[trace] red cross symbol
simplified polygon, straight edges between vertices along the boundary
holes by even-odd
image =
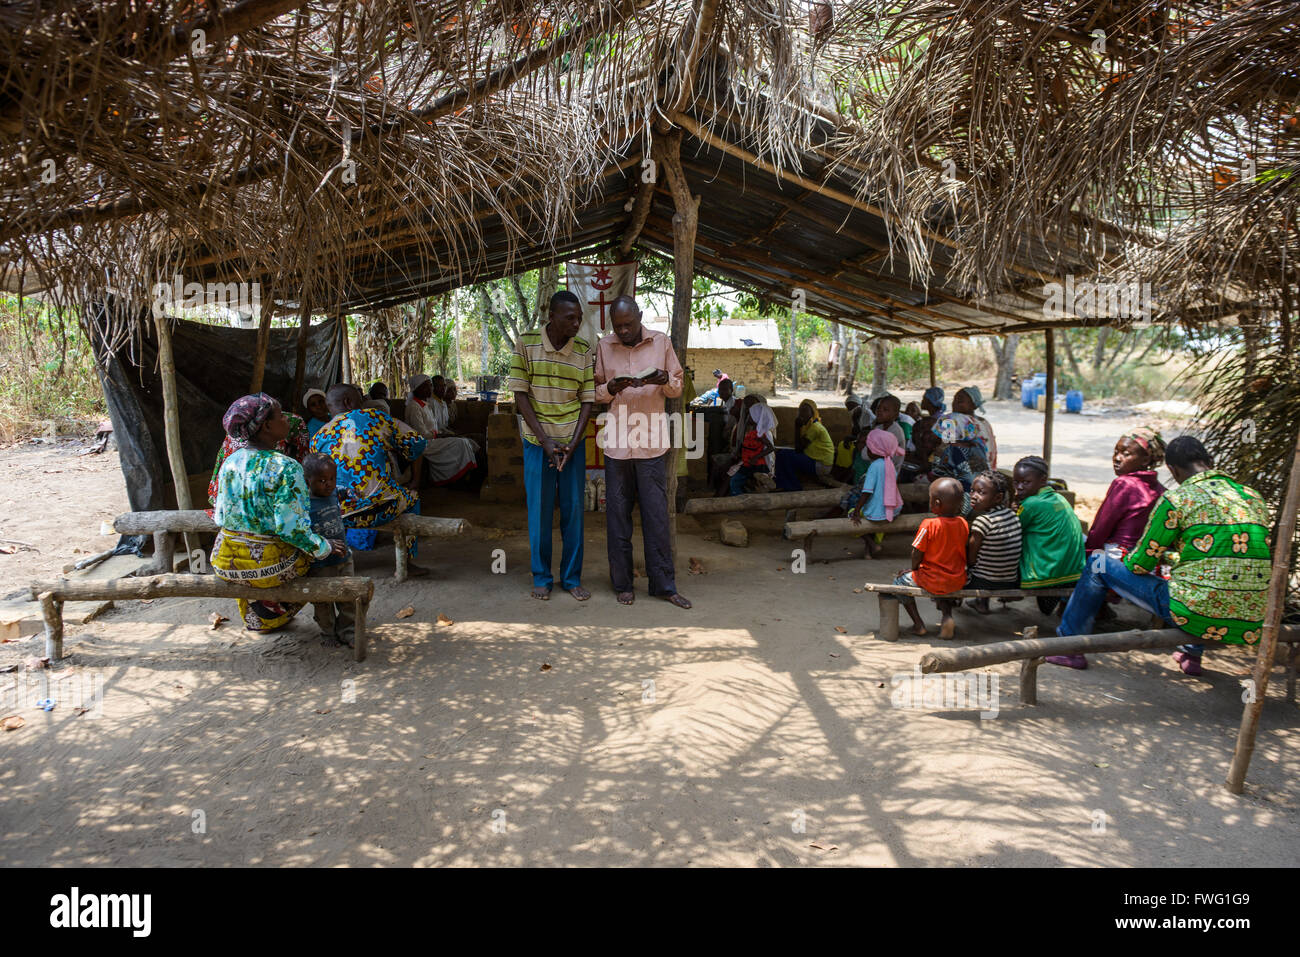
[[[606,327],[606,307],[614,302],[614,299],[605,300],[605,292],[611,288],[614,281],[610,274],[610,268],[602,266],[595,269],[594,274],[590,281],[591,287],[599,292],[597,300],[588,300],[589,305],[598,305],[600,309],[600,328],[603,332]]]

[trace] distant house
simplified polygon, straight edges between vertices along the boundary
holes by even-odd
[[[687,365],[693,370],[695,390],[701,394],[714,386],[713,370],[720,370],[748,391],[771,395],[775,392],[775,356],[781,345],[776,322],[770,320],[725,320],[706,329],[692,325],[688,336]],[[644,322],[649,329],[669,334],[669,321],[667,317],[655,317]]]

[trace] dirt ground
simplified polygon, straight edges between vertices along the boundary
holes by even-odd
[[[252,865],[1048,865],[1189,866],[1294,865],[1300,851],[1300,710],[1284,701],[1280,668],[1275,674],[1244,798],[1223,791],[1252,652],[1231,649],[1208,655],[1203,679],[1187,678],[1163,652],[1101,656],[1086,673],[1043,667],[1037,708],[1019,706],[1015,665],[997,665],[997,712],[895,707],[915,666],[938,638],[877,641],[875,603],[853,588],[890,579],[905,563],[906,541],[890,538],[886,558],[865,562],[834,541],[818,542],[805,574],[791,573],[791,545],[780,538],[781,513],[746,519],[751,547],[732,549],[717,542],[715,517],[680,517],[679,588],[696,603],[688,613],[646,596],[642,577],[635,606],[619,607],[608,587],[603,515],[587,514],[585,580],[595,596],[581,605],[562,593],[546,603],[530,600],[524,512],[438,491],[426,498],[425,514],[466,515],[476,526],[463,540],[420,545],[434,578],[394,584],[391,546],[361,556],[358,571],[376,576],[371,655],[364,664],[320,643],[309,610],[282,634],[261,637],[207,623],[211,612],[233,613],[226,602],[184,598],[123,605],[68,633],[69,658],[52,672],[0,675],[25,728],[0,734],[0,864]],[[0,594],[10,594],[113,541],[99,535],[100,522],[128,508],[115,453],[77,458],[72,442],[56,448],[25,445],[0,452],[0,535],[41,549],[0,555]],[[1126,419],[1071,417],[1057,430],[1056,467],[1079,490],[1106,488],[1110,447]],[[1004,460],[1038,450],[1041,416],[1000,404],[991,409]],[[1041,618],[1026,602],[1017,611],[988,617],[958,611],[959,641],[996,641]],[[42,647],[38,638],[0,645],[0,666],[20,664]],[[91,690],[102,680],[102,706],[78,715],[70,682]],[[52,677],[60,704],[50,713],[33,706]],[[497,548],[505,551],[506,573],[491,573]],[[686,557],[699,558],[706,574],[686,574]]]

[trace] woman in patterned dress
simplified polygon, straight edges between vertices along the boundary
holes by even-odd
[[[226,581],[268,588],[289,582],[307,573],[313,559],[346,552],[342,542],[329,541],[311,530],[309,511],[309,493],[301,464],[276,449],[287,439],[291,425],[276,399],[263,393],[238,398],[226,413],[222,424],[237,447],[220,465],[213,519],[220,528],[210,561],[215,574]],[[303,603],[238,599],[240,617],[249,631],[266,632],[285,626],[302,608]]]

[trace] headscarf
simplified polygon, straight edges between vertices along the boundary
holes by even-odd
[[[755,403],[749,410],[750,419],[759,435],[764,435],[777,429],[777,421],[775,415],[770,407],[762,403]]]
[[[974,406],[977,410],[982,410],[984,403],[982,398],[982,394],[978,387],[974,386],[969,386],[959,390],[958,394],[965,393],[971,399]]]
[[[280,410],[280,402],[264,392],[242,397],[231,404],[223,419],[223,428],[239,448],[246,447],[261,429],[269,417]]]
[[[883,500],[887,521],[892,521],[894,515],[903,503],[897,487],[896,471],[889,460],[903,452],[894,434],[884,429],[873,429],[867,433],[866,448],[873,455],[886,460],[886,467],[881,470],[884,477]]]
[[[810,399],[806,399],[801,401],[798,408],[801,410],[806,406],[811,409],[812,415],[809,422],[816,422],[820,421],[820,415],[816,403]]]
[[[306,391],[303,396],[303,406],[305,409],[313,396],[319,396],[323,399],[327,398],[325,392],[319,389],[312,388]]]
[[[977,426],[972,417],[965,414],[952,412],[940,414],[937,418],[933,428],[934,433],[946,444],[952,444],[965,441],[972,441],[983,445],[983,439]]]
[[[412,394],[426,383],[431,382],[431,378],[426,374],[421,373],[410,376],[407,381],[410,393]]]
[[[946,411],[946,405],[944,401],[944,390],[936,386],[932,386],[923,392],[923,399],[928,400],[932,406],[939,412]]]
[[[1166,444],[1158,431],[1147,427],[1136,427],[1123,434],[1120,439],[1130,439],[1136,442],[1149,453],[1149,468],[1154,470],[1163,464]]]

